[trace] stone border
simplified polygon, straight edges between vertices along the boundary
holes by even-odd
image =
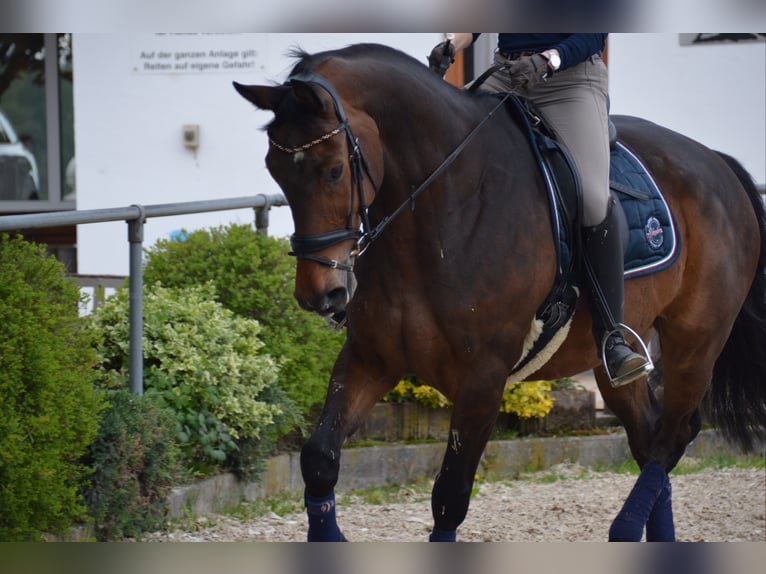
[[[349,443],[362,440],[381,440],[389,442],[400,442],[429,440],[446,441],[450,428],[451,408],[430,408],[415,402],[403,403],[380,403],[376,404],[357,430],[349,439]],[[549,413],[541,419],[520,420],[516,417],[503,413],[498,415],[492,438],[499,439],[502,434],[512,430],[520,431],[520,434],[564,433],[573,431],[595,429],[597,425],[596,402],[594,391],[576,388],[550,391],[550,395],[553,399],[553,405]]]
[[[547,438],[535,437],[510,440],[490,441],[483,454],[478,473],[481,478],[496,480],[517,476],[521,473],[542,470],[563,462],[576,462],[584,466],[608,466],[631,460],[625,432],[616,432],[606,435]],[[269,458],[260,482],[241,483],[233,474],[217,475],[190,485],[173,488],[168,498],[170,518],[183,518],[189,513],[195,516],[219,512],[237,505],[243,500],[254,500],[282,494],[302,495],[303,487],[298,453],[288,453]],[[380,446],[343,448],[338,492],[379,486],[405,484],[421,479],[434,477],[440,468],[446,445],[442,442],[423,444],[396,444]],[[716,430],[704,430],[687,449],[687,456],[705,457],[718,453],[733,453],[737,450],[728,444]]]

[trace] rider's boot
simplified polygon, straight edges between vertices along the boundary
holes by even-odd
[[[652,369],[651,361],[633,350],[626,342],[622,330],[626,328],[623,322],[624,292],[624,274],[623,251],[619,229],[619,217],[614,204],[615,199],[611,197],[606,218],[595,227],[583,227],[583,243],[587,285],[591,301],[593,322],[593,336],[613,387],[621,386],[642,376]]]

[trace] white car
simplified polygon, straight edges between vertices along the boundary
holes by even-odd
[[[0,200],[39,200],[39,177],[37,165],[34,156],[19,139],[7,117],[0,111]]]

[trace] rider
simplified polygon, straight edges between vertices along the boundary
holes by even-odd
[[[494,57],[495,64],[504,65],[481,85],[481,89],[493,92],[513,92],[531,102],[573,158],[579,173],[583,199],[582,230],[585,262],[592,272],[586,273],[589,294],[597,311],[593,311],[593,333],[598,349],[604,348],[603,360],[614,387],[637,379],[650,369],[650,363],[627,344],[622,332],[624,298],[623,249],[620,238],[618,213],[613,207],[614,200],[609,191],[608,81],[607,69],[601,58],[607,34],[522,34],[500,33]],[[474,43],[480,34],[458,33],[446,35],[448,39],[435,47],[428,58],[431,69],[443,75],[456,53]]]

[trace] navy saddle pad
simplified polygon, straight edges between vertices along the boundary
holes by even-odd
[[[637,155],[624,144],[618,141],[611,152],[610,173],[610,186],[622,205],[628,223],[629,233],[629,240],[624,260],[626,279],[649,274],[665,269],[676,261],[680,252],[680,239],[675,221],[666,202],[654,180]]]

